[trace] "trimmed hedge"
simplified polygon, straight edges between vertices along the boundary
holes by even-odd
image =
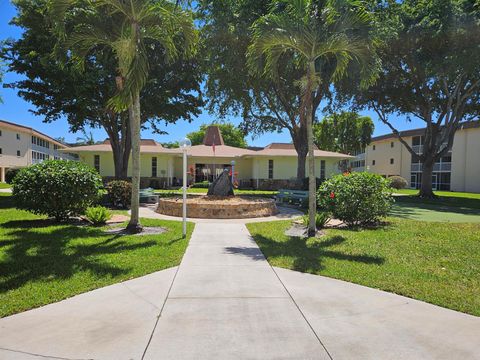
[[[393,203],[392,191],[390,187],[390,182],[379,175],[366,172],[355,172],[348,174],[344,174],[335,176],[325,181],[320,187],[317,193],[318,206],[331,214],[335,218],[341,220],[350,226],[359,225],[365,225],[377,223],[380,219],[387,216]]]
[[[99,197],[99,192],[102,187],[102,179],[96,170],[81,162],[61,160],[49,160],[21,169],[13,180],[12,192],[17,208],[22,209],[41,215],[46,215],[60,221],[65,220],[72,216],[77,216],[83,214],[86,208],[95,203]]]
[[[130,182],[123,180],[114,180],[109,182],[106,186],[107,194],[109,199],[111,203],[114,207],[124,209],[129,207],[131,203],[132,189],[132,185]]]
[[[387,179],[390,181],[390,187],[398,190],[399,189],[403,189],[407,187],[408,185],[408,183],[406,179],[400,176],[392,176]]]

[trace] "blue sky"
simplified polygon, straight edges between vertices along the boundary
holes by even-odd
[[[43,123],[43,118],[33,115],[29,110],[33,109],[33,106],[18,96],[16,90],[0,88],[0,95],[3,100],[3,104],[0,104],[0,119],[5,120],[27,126],[32,127],[53,137],[64,137],[67,142],[74,142],[80,134],[70,133],[67,122],[64,118],[53,123]],[[186,134],[199,128],[201,124],[214,122],[216,118],[205,111],[191,123],[181,121],[163,128],[169,135],[161,135],[154,134],[148,129],[142,131],[142,138],[153,138],[159,142],[166,142],[175,141],[183,138]],[[17,38],[21,36],[21,29],[8,24],[11,18],[15,16],[16,11],[13,5],[7,0],[0,0],[0,40],[7,38]],[[248,135],[247,140],[250,145],[263,146],[273,142],[291,142],[289,132],[285,131],[281,133],[269,133],[254,139]],[[422,127],[422,122],[418,120],[407,122],[405,118],[396,118],[393,123],[401,130],[413,128]],[[378,120],[377,116],[372,112],[367,111],[362,113],[371,116],[375,123],[375,129],[374,136],[390,132],[388,128]],[[4,83],[12,82],[22,78],[17,74],[8,72],[4,74]],[[95,140],[102,140],[107,137],[104,131],[100,129],[92,129]],[[232,117],[227,120],[235,124],[240,123],[241,119]]]

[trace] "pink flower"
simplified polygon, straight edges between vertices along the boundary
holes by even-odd
[[[330,195],[330,199],[334,199],[335,197],[335,196],[334,192],[331,192]]]

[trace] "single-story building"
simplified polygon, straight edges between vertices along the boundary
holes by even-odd
[[[239,148],[225,145],[221,132],[217,126],[210,126],[206,132],[203,144],[192,146],[188,151],[188,183],[212,181],[226,168],[231,174],[232,162],[234,166],[234,179],[240,188],[276,189],[286,187],[296,178],[297,166],[297,153],[293,144],[281,143],[274,143],[262,148]],[[151,186],[158,188],[166,188],[182,184],[182,153],[181,149],[166,148],[152,139],[143,139],[141,143],[141,187]],[[67,152],[78,154],[80,160],[96,168],[104,179],[108,180],[114,176],[114,166],[112,150],[108,139],[101,144],[73,147],[69,148]],[[339,161],[353,158],[349,155],[315,149],[315,171],[318,178],[324,179],[340,171],[338,165]],[[130,160],[128,173],[131,174],[131,162]]]

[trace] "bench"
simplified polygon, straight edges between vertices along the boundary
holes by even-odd
[[[283,203],[285,200],[289,202],[295,202],[300,204],[300,205],[307,201],[308,201],[308,191],[294,190],[284,189],[280,189],[277,194],[275,198],[276,202]]]
[[[154,189],[150,188],[145,188],[147,189],[140,189],[139,194],[139,199],[140,203],[154,203],[158,202],[158,196],[159,195],[155,194]]]

